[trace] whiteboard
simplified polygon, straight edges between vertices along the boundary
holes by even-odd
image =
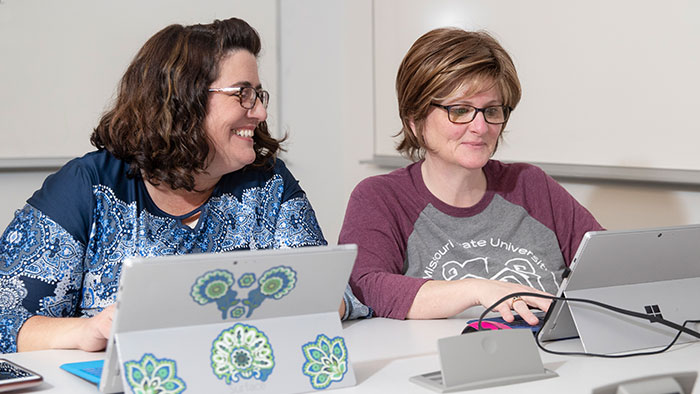
[[[260,61],[260,76],[263,85],[272,92],[269,113],[274,113],[277,72],[276,32],[277,28],[277,2],[273,0],[244,1],[240,0],[62,0],[0,0],[0,9],[0,153],[0,159],[22,159],[64,157],[75,157],[93,149],[89,143],[89,137],[114,95],[118,82],[135,54],[148,38],[167,25],[174,23],[186,24],[205,23],[234,16],[244,19],[260,33],[263,45]]]
[[[415,39],[434,27],[457,26],[469,30],[485,29],[497,38],[513,58],[522,83],[523,98],[512,115],[496,157],[503,160],[595,166],[615,166],[660,169],[700,170],[700,126],[695,118],[700,102],[700,2],[689,0],[649,1],[629,0],[597,0],[575,1],[547,0],[374,0],[375,156],[398,155],[392,135],[400,130],[395,90],[395,78],[400,61]]]

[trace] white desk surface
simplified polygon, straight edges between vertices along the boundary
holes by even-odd
[[[335,393],[416,393],[426,394],[434,392],[408,381],[409,377],[439,370],[436,339],[459,334],[463,328],[466,320],[462,318],[422,321],[401,321],[379,318],[364,320],[344,323],[344,334],[358,383],[353,387],[331,391]],[[700,372],[700,342],[689,344],[680,344],[663,354],[622,359],[610,359],[558,356],[540,352],[545,367],[556,372],[558,377],[539,381],[467,392],[476,394],[485,393],[590,393],[593,388],[625,380],[659,374],[692,371]],[[97,387],[58,368],[65,362],[87,361],[104,358],[104,353],[89,353],[72,350],[54,350],[0,355],[43,375],[45,382],[36,388],[17,392],[66,393],[97,393]],[[553,344],[556,350],[581,351],[580,342],[576,339]],[[697,383],[693,393],[700,393]]]

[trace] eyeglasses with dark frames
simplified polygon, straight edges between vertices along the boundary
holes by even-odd
[[[269,92],[263,89],[258,90],[252,87],[225,87],[223,88],[209,88],[208,92],[215,92],[224,93],[229,95],[238,97],[242,107],[249,110],[254,108],[257,101],[259,98],[264,108],[267,109],[269,102]]]
[[[506,123],[512,110],[511,107],[502,105],[480,108],[469,105],[462,104],[456,105],[442,105],[435,103],[431,103],[431,105],[441,108],[447,111],[448,118],[452,123],[461,124],[469,123],[474,120],[476,116],[479,112],[483,113],[484,119],[487,123],[497,125]]]

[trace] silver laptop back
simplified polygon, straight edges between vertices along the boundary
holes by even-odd
[[[127,353],[124,346],[128,338],[130,349],[141,339],[129,339],[137,335],[141,338],[151,338],[143,332],[161,333],[154,335],[175,345],[167,336],[176,331],[198,334],[245,322],[262,322],[261,326],[286,328],[290,332],[276,335],[273,329],[267,329],[271,339],[283,335],[291,339],[311,335],[323,328],[328,335],[340,335],[341,327],[337,311],[357,252],[355,245],[343,245],[279,250],[240,251],[216,254],[197,254],[129,259],[123,265],[116,311],[99,390],[109,393],[123,390],[120,364]],[[301,368],[295,365],[287,367],[284,352],[278,351],[276,371],[293,370],[298,381]],[[195,338],[184,336],[178,347],[184,349],[183,344],[193,342]],[[353,371],[349,368],[348,378],[342,384],[354,384]],[[256,382],[260,384],[272,384],[269,382]],[[124,343],[119,346],[120,337]]]
[[[570,298],[586,298],[642,313],[661,316],[680,325],[686,320],[700,318],[700,304],[696,303],[700,281],[700,254],[696,250],[700,242],[700,225],[686,226],[635,230],[590,232],[585,235],[570,267],[571,273],[563,282],[558,295]],[[552,310],[539,335],[542,340],[559,339],[579,335],[584,347],[586,352],[607,354],[668,345],[678,331],[648,321],[625,316],[586,304],[557,302],[551,306]],[[678,342],[687,342],[695,338],[683,334]]]

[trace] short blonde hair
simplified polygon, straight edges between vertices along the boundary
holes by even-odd
[[[417,39],[405,56],[397,72],[396,87],[400,117],[403,125],[397,136],[403,136],[397,148],[403,155],[415,161],[424,157],[426,146],[423,136],[423,124],[431,109],[431,103],[443,100],[458,91],[466,89],[466,94],[472,95],[496,86],[501,95],[504,105],[515,109],[521,97],[521,87],[513,61],[503,47],[489,34],[482,31],[472,32],[457,28],[438,28],[430,31]],[[415,135],[411,127],[411,123],[415,128]]]

